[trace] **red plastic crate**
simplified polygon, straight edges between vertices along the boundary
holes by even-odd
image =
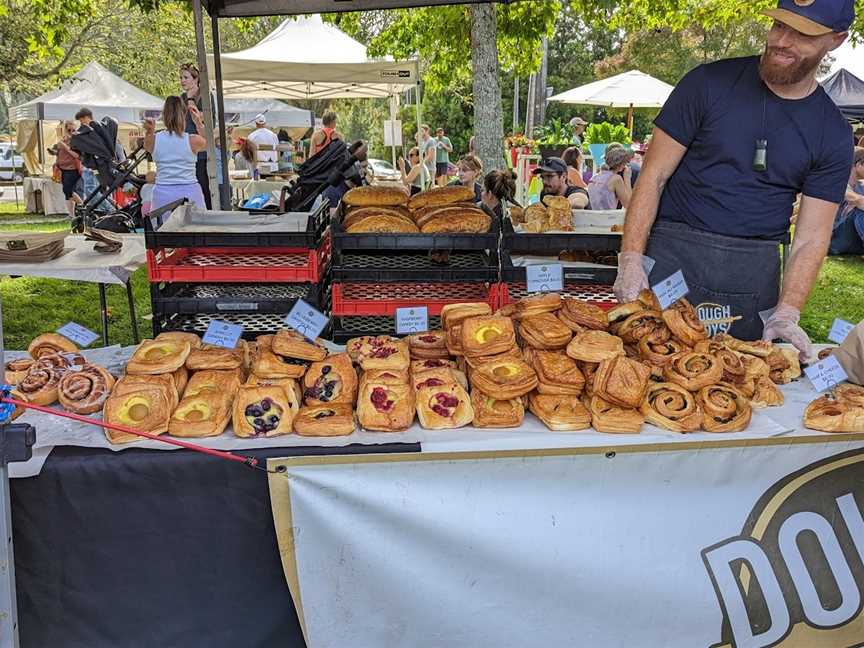
[[[148,274],[150,282],[303,282],[318,283],[323,280],[330,257],[330,238],[326,237],[318,248],[187,248],[147,250]]]
[[[368,316],[378,315],[393,316],[397,308],[427,306],[429,316],[439,316],[444,305],[467,302],[486,302],[494,309],[497,301],[497,284],[469,283],[428,284],[418,283],[333,283],[332,288],[332,304],[331,313],[335,316],[363,315]]]
[[[583,284],[564,282],[564,290],[559,293],[564,297],[576,298],[596,305],[607,311],[618,304],[611,285]],[[497,285],[497,293],[498,299],[497,308],[516,302],[529,295],[526,283],[502,283]]]

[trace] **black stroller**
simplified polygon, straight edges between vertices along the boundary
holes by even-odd
[[[365,183],[361,169],[361,163],[367,159],[367,145],[359,140],[348,146],[342,140],[334,140],[328,146],[311,157],[298,168],[298,178],[282,191],[289,194],[285,200],[284,209],[290,211],[311,211],[313,205],[318,196],[331,186],[336,187],[346,181],[355,186]]]
[[[83,232],[87,229],[99,229],[120,233],[129,233],[142,226],[140,190],[146,182],[144,178],[136,173],[136,169],[148,156],[140,145],[122,162],[118,161],[116,154],[117,122],[108,116],[100,122],[93,122],[89,125],[82,125],[71,140],[71,148],[80,154],[82,165],[98,173],[99,186],[87,196],[76,209],[76,215],[72,223],[72,231],[78,233]],[[112,199],[113,192],[128,183],[135,187],[138,195],[133,202],[121,208]]]

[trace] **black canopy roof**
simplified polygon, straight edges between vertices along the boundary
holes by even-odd
[[[277,15],[288,15],[360,11],[378,9],[389,9],[450,4],[466,4],[483,0],[203,0],[203,6],[210,15],[216,17],[247,17]]]
[[[846,69],[842,68],[821,83],[825,90],[839,108],[841,112],[847,120],[856,122],[864,120],[864,82]]]

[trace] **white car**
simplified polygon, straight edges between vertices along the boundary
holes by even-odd
[[[9,181],[13,181],[16,183],[21,183],[26,173],[23,158],[15,150],[15,142],[9,143],[2,142],[0,145],[0,180]]]
[[[380,159],[369,158],[368,163],[372,173],[374,183],[383,182],[401,182],[401,175],[398,169],[394,168],[390,162]]]

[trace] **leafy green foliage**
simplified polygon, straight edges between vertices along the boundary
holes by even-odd
[[[562,145],[571,143],[573,135],[573,130],[569,123],[559,119],[551,119],[543,126],[536,129],[538,137],[537,142],[542,145]]]
[[[608,144],[614,142],[618,142],[624,144],[629,144],[633,142],[628,128],[623,124],[614,124],[607,122],[593,123],[588,126],[583,136],[583,144],[587,145],[594,144]]]

